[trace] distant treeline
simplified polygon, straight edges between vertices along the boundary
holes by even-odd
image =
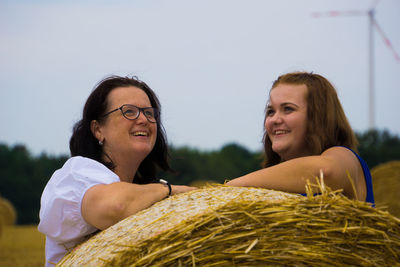
[[[68,155],[51,156],[44,153],[39,156],[33,156],[24,145],[9,146],[0,142],[0,196],[11,201],[16,208],[18,224],[38,224],[38,214],[40,206],[40,197],[43,189],[53,172],[61,167],[68,158]],[[194,148],[184,147],[170,147],[171,166],[176,172],[168,173],[160,172],[159,176],[175,184],[190,184],[200,180],[223,183],[225,179],[229,179],[240,176],[255,170],[260,169],[262,161],[262,153],[249,151],[245,147],[232,143],[223,146],[220,150],[212,151],[202,151]],[[400,160],[400,138],[385,131],[369,131],[357,135],[360,143],[359,152],[371,168],[379,164],[393,160]]]

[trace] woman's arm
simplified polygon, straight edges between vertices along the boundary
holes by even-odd
[[[81,209],[82,215],[86,222],[99,229],[105,229],[112,225],[129,216],[138,212],[167,197],[169,191],[168,187],[162,184],[151,184],[141,185],[124,182],[118,182],[110,184],[102,184],[94,186],[88,190],[83,197]],[[196,189],[195,187],[171,185],[173,194],[181,193]]]
[[[249,186],[266,188],[295,193],[306,193],[305,187],[308,179],[311,183],[315,183],[315,177],[319,177],[322,170],[325,184],[334,190],[339,189],[343,189],[343,193],[350,198],[356,198],[353,188],[348,176],[352,177],[357,193],[357,199],[365,200],[366,192],[365,180],[361,166],[356,156],[349,150],[343,147],[333,147],[328,149],[318,156],[310,156],[293,159],[268,168],[262,169],[234,179],[227,183],[227,185],[238,186]]]

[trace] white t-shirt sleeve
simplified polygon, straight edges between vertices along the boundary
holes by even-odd
[[[80,238],[96,231],[97,229],[86,222],[83,218],[81,212],[81,203],[84,195],[88,189],[97,184],[108,184],[120,181],[119,177],[105,166],[97,161],[88,158],[80,157],[72,157],[65,163],[63,167],[55,172],[47,184],[43,192],[41,199],[41,206],[39,215],[40,219],[38,230],[57,242],[63,243]]]

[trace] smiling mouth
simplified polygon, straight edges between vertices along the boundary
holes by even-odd
[[[276,130],[278,131],[274,131],[274,135],[279,135],[289,133],[289,131],[283,130]]]
[[[135,132],[131,135],[136,136],[146,136],[150,135],[146,132],[142,131],[139,131]]]

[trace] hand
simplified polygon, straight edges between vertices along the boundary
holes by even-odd
[[[231,186],[235,186],[239,187],[242,186],[246,186],[244,182],[242,181],[244,180],[239,178],[241,177],[237,178],[236,178],[225,183],[225,185]]]
[[[172,190],[171,195],[173,195],[186,192],[193,190],[198,189],[197,187],[188,186],[180,185],[171,185]]]

